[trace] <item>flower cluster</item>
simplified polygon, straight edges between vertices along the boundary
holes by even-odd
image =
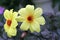
[[[5,20],[6,18],[6,23],[4,25],[5,32],[7,32],[7,35],[10,36],[8,37],[15,36],[17,32],[16,28],[18,24],[16,20],[15,19],[17,15],[17,12],[13,12],[13,10],[12,8],[9,12],[9,10],[5,10],[4,14]]]
[[[6,20],[6,24],[5,22],[4,27],[5,31],[9,37],[16,36],[17,32],[17,29],[16,28],[18,24],[17,22],[23,22],[20,27],[21,30],[24,31],[30,30],[32,32],[40,32],[40,25],[44,25],[45,24],[45,20],[43,16],[42,15],[43,10],[40,8],[36,8],[35,10],[33,5],[28,5],[24,8],[22,8],[17,12],[13,12],[13,10],[12,8],[9,12],[9,10],[5,10],[4,15],[4,16]],[[20,14],[19,16],[17,15]]]

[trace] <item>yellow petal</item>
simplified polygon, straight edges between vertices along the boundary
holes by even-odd
[[[10,14],[9,10],[5,10],[4,15],[5,19],[10,19]]]
[[[26,19],[24,18],[20,16],[19,16],[15,19],[19,22],[22,22]]]
[[[18,16],[18,12],[14,12],[13,14],[13,18],[16,18]]]
[[[27,4],[26,9],[29,13],[33,13],[34,11],[34,6],[32,5],[28,5]]]
[[[25,21],[21,24],[20,29],[25,31],[29,29],[30,24]]]
[[[10,9],[10,12],[13,13],[13,9]]]
[[[9,35],[12,36],[16,36],[17,32],[16,28],[12,29],[14,28],[10,28],[8,32],[7,33],[9,37]]]
[[[38,9],[35,9],[34,13],[35,17],[40,17],[42,15],[43,11],[41,8],[36,8]]]
[[[29,28],[31,32],[35,32],[33,28],[31,27]]]
[[[21,15],[19,16],[26,17],[27,13],[28,14],[25,8],[22,8],[17,12]]]
[[[14,20],[16,19],[12,20],[11,28],[16,28],[18,24],[16,20]]]
[[[35,19],[39,24],[44,25],[45,24],[45,20],[43,16],[40,17]]]
[[[13,8],[12,10],[11,8],[9,13],[12,15],[13,11]]]
[[[11,19],[15,18],[14,15],[16,14],[13,14],[13,9],[11,9],[9,13],[11,14],[9,15]]]
[[[25,14],[26,13],[26,9],[24,8],[22,8],[18,10],[18,13],[21,14],[21,13]]]
[[[7,35],[10,39],[12,36],[11,35],[7,33]]]
[[[8,32],[9,30],[9,26],[6,24],[4,24],[4,28],[5,32]]]
[[[40,26],[38,22],[34,21],[35,22],[31,23],[30,30],[32,32],[40,32]]]

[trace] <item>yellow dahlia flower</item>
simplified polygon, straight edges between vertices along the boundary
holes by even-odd
[[[17,12],[21,15],[17,17],[17,21],[19,22],[23,22],[20,27],[21,30],[25,31],[30,30],[32,32],[40,32],[40,25],[44,25],[45,24],[45,20],[43,16],[42,17],[42,12],[43,12],[41,8],[36,8],[34,11],[34,6],[32,5],[28,5],[24,8],[22,8]]]
[[[6,23],[4,25],[4,29],[7,34],[9,37],[14,36],[16,36],[17,32],[16,27],[18,24],[16,20],[15,19],[17,15],[17,12],[13,12],[13,10],[12,8],[9,12],[9,10],[5,10],[4,15],[5,20],[6,18]]]

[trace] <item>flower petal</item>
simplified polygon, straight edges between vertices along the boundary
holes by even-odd
[[[5,19],[10,19],[10,14],[9,10],[5,10],[4,15]]]
[[[18,12],[14,12],[13,14],[13,18],[16,18],[18,14]]]
[[[4,28],[5,32],[8,32],[9,30],[9,28],[7,24],[4,24]]]
[[[10,12],[13,13],[13,9],[10,9]]]
[[[16,28],[12,29],[14,28],[10,28],[8,32],[7,33],[9,37],[9,35],[12,36],[16,36],[17,32]]]
[[[26,17],[27,13],[28,14],[25,8],[22,8],[17,12],[21,15],[19,16]]]
[[[34,6],[32,5],[28,5],[27,4],[26,9],[29,13],[33,13],[34,11]]]
[[[21,25],[20,29],[22,30],[26,30],[25,31],[29,29],[30,24],[25,21],[21,24]]]
[[[7,33],[7,35],[10,39],[12,36],[11,35]]]
[[[34,21],[35,22],[31,23],[30,30],[32,32],[40,32],[40,26],[38,22]]]
[[[42,15],[43,11],[41,8],[36,8],[38,9],[35,9],[34,13],[35,17],[40,17]]]
[[[15,13],[14,15],[13,10],[12,8],[9,12],[10,13],[9,17],[10,15],[10,19],[14,19],[15,17],[14,18]]]
[[[26,19],[24,18],[20,16],[19,16],[15,19],[19,22],[22,22]]]
[[[12,20],[11,28],[16,28],[18,24],[16,20]]]
[[[45,24],[45,20],[43,16],[40,17],[35,19],[39,24],[44,25]]]

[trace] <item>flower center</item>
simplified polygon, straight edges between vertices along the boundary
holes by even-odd
[[[12,22],[11,20],[7,20],[7,25],[10,26]]]
[[[33,17],[32,16],[28,16],[27,19],[29,22],[33,21]]]

